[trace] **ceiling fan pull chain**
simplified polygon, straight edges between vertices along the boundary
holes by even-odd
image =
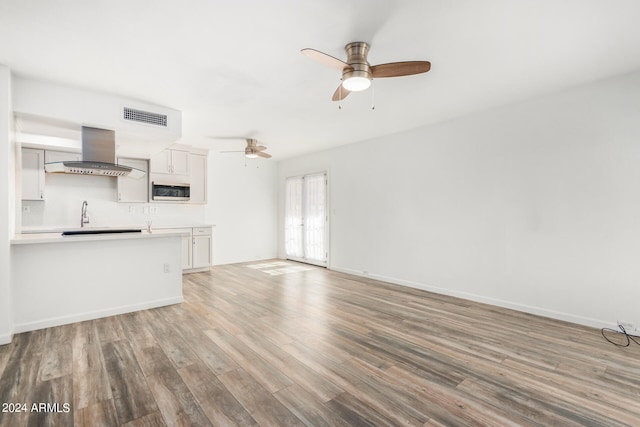
[[[373,79],[371,79],[371,87],[372,101],[372,105],[371,109],[374,110],[375,110],[375,84],[373,83]]]

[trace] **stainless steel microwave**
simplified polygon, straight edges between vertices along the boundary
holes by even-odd
[[[173,183],[155,182],[152,182],[152,200],[157,201],[169,201],[188,202],[190,199],[190,184],[186,183]]]

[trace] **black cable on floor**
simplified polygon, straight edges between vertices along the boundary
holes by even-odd
[[[629,346],[631,342],[640,345],[640,336],[632,335],[628,334],[624,327],[620,324],[618,324],[620,331],[608,328],[602,328],[601,332],[604,338],[609,342],[617,346],[625,347]],[[606,336],[605,332],[615,334],[615,336],[623,335],[624,339],[620,340],[618,343]]]

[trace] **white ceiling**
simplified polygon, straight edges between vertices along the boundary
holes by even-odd
[[[244,142],[210,137],[252,136],[268,147],[276,160],[408,129],[640,69],[640,0],[343,0],[192,0],[183,2],[167,0],[0,0],[0,60],[17,75],[99,90],[181,110],[183,114],[183,143],[218,151],[244,147]],[[371,110],[373,91],[351,94],[342,104],[342,109],[329,99],[339,83],[340,72],[301,55],[300,48],[312,47],[344,60],[344,44],[353,41],[370,42],[370,64],[409,60],[430,60],[433,69],[427,74],[374,81],[375,110]]]

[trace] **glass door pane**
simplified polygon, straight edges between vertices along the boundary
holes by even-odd
[[[304,177],[304,210],[304,246],[305,258],[315,261],[326,262],[325,243],[326,203],[325,196],[325,173],[309,175]]]
[[[327,182],[325,173],[320,173],[303,176],[287,178],[285,186],[285,250],[287,258],[299,261],[320,265],[326,265],[327,257],[327,247],[326,243],[327,229],[327,201],[326,192]]]
[[[302,183],[303,181],[301,177],[289,178],[286,180],[285,209],[285,250],[287,257],[300,258],[304,257],[303,244],[303,230],[302,226],[303,222],[302,213]]]

